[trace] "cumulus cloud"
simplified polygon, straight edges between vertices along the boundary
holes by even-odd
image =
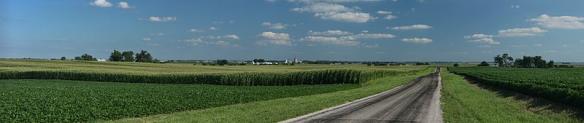
[[[542,33],[547,32],[547,31],[538,27],[533,27],[529,28],[514,28],[502,30],[498,31],[498,36],[505,37],[520,37],[535,36]]]
[[[466,39],[470,41],[470,42],[474,42],[483,44],[492,45],[497,45],[501,43],[494,40],[494,36],[493,35],[481,34],[474,34],[472,35],[463,37]]]
[[[545,28],[556,29],[584,29],[584,17],[570,16],[552,16],[545,14],[543,14],[536,18],[530,19],[530,21],[535,22],[539,25]]]
[[[111,4],[113,3],[111,3],[106,0],[96,0],[92,2],[91,1],[90,5],[98,7],[102,7],[105,8],[114,6]]]
[[[128,9],[132,8],[129,4],[128,2],[119,2],[118,5],[118,7],[124,9]]]
[[[326,30],[328,31],[319,32],[309,31],[309,35],[320,36],[337,36],[352,35],[353,33],[345,31],[339,30]]]
[[[416,24],[414,25],[410,25],[404,26],[394,27],[391,29],[396,30],[423,30],[430,29],[433,27],[429,25],[420,24]]]
[[[177,18],[175,17],[170,17],[154,16],[150,16],[148,19],[149,21],[154,22],[167,22],[176,21]]]
[[[218,30],[218,28],[216,27],[209,27],[209,30],[214,31]]]
[[[313,31],[309,31],[309,36],[307,36],[301,39],[301,41],[304,41],[316,43],[329,44],[345,46],[357,46],[362,43],[361,42],[360,40],[374,39],[389,39],[397,37],[391,34],[383,33],[370,33],[364,32],[357,34],[350,32],[339,30],[326,30],[328,31],[317,32]]]
[[[383,18],[387,20],[392,20],[397,18],[397,16],[392,15],[392,12],[390,11],[377,11],[378,14],[386,16]]]
[[[299,8],[293,8],[292,11],[313,13],[315,17],[318,17],[325,20],[330,20],[343,22],[362,23],[366,23],[376,18],[372,16],[368,13],[362,12],[356,9],[346,7],[346,6],[340,4],[330,3],[311,3]]]
[[[382,0],[288,0],[289,2],[293,2],[310,3],[319,3],[323,2],[332,3],[346,3],[363,2],[377,2]]]
[[[238,36],[234,34],[228,34],[230,35],[226,35],[214,36],[212,35],[208,36],[204,36],[192,38],[190,39],[182,40],[182,42],[186,42],[189,43],[194,46],[203,45],[210,45],[221,46],[238,47],[239,45],[234,42],[240,39],[239,36]]]
[[[291,46],[292,44],[290,39],[290,35],[287,33],[282,33],[268,32],[264,32],[258,35],[262,38],[262,41],[258,42],[258,44],[264,45],[271,44],[276,45]]]
[[[201,33],[199,32],[204,32],[204,30],[198,29],[192,28],[194,29],[189,29],[190,32]]]
[[[350,38],[346,37],[336,37],[318,36],[308,36],[301,39],[303,41],[318,43],[327,44],[339,45],[344,46],[356,46],[360,44],[360,42]]]
[[[391,34],[377,33],[360,33],[362,34],[353,35],[352,37],[356,38],[357,39],[387,39],[393,38],[397,37]]]
[[[288,25],[287,24],[279,23],[263,22],[261,25],[270,29],[279,30],[286,29]]]
[[[415,37],[413,38],[406,38],[402,39],[402,41],[407,43],[422,44],[427,44],[432,42],[434,40],[427,38],[421,38]]]

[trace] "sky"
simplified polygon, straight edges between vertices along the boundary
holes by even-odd
[[[59,58],[63,56],[70,58],[87,53],[99,58],[108,58],[112,50],[131,51],[147,50],[156,58],[165,60],[172,59],[218,59],[247,60],[257,58],[276,59],[342,60],[375,61],[490,61],[498,54],[508,53],[516,57],[527,55],[538,55],[550,60],[569,62],[584,62],[584,1],[580,0],[49,0],[0,0],[0,58]]]

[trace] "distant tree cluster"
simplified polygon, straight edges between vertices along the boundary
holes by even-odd
[[[486,61],[482,61],[479,65],[476,66],[487,67],[485,66],[489,66],[491,65],[487,62]]]
[[[496,63],[497,63],[499,67],[509,67],[528,68],[552,68],[557,66],[555,64],[554,66],[554,61],[550,61],[548,62],[545,60],[540,56],[523,56],[523,58],[515,59],[515,60],[510,56],[508,54],[504,54],[502,55],[498,55],[494,58],[495,62]]]
[[[127,51],[121,52],[117,50],[114,50],[111,54],[109,60],[109,61],[122,62],[159,62],[159,60],[153,58],[151,54],[149,52],[142,50],[138,53],[134,55],[134,52],[132,51]]]
[[[431,64],[427,62],[421,63],[423,62],[418,62],[414,64],[417,65],[429,65]]]
[[[74,58],[75,60],[90,61],[97,61],[97,58],[94,58],[93,56],[86,53],[80,56],[78,56]]]
[[[143,50],[135,55],[133,51],[125,51],[121,52],[117,50],[114,50],[110,55],[109,60],[108,58],[109,61],[120,62],[161,62],[157,59],[154,59],[152,55],[146,51]],[[74,60],[89,61],[97,61],[97,58],[94,58],[93,56],[86,53],[82,55],[74,58]],[[66,57],[62,57],[61,60],[66,60]]]
[[[498,55],[494,58],[495,64],[496,62],[499,67],[512,67],[513,64],[512,63],[514,59],[510,55],[505,53],[506,54],[500,55]]]

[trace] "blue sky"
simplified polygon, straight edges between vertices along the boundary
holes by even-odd
[[[251,59],[255,58],[284,59],[288,58],[342,60],[426,61],[474,61],[491,60],[496,54],[509,53],[516,57],[524,55],[540,55],[553,60],[579,62],[584,61],[584,5],[583,0],[564,0],[560,1],[542,0],[193,0],[50,0],[0,0],[0,57],[10,57],[57,58],[63,56],[71,58],[86,52],[100,58],[107,58],[111,50],[148,50],[158,59]]]

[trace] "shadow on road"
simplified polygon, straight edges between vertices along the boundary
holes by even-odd
[[[494,92],[499,96],[506,98],[510,97],[516,100],[519,100],[527,103],[528,105],[528,110],[532,112],[540,114],[543,111],[550,111],[556,113],[558,113],[565,112],[570,114],[570,116],[576,118],[581,121],[584,121],[584,110],[565,104],[557,102],[554,102],[540,97],[527,95],[517,92],[493,86],[488,85],[481,83],[477,80],[471,77],[466,77],[466,76],[463,78],[472,84],[484,89]]]

